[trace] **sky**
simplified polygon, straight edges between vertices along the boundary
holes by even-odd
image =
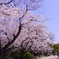
[[[41,9],[42,9],[41,12],[42,13],[44,17],[50,18],[50,20],[46,22],[47,28],[48,26],[48,31],[53,32],[55,36],[54,42],[57,43],[59,43],[59,0],[44,0],[43,3],[43,5]]]

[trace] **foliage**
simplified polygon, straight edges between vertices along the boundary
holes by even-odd
[[[12,50],[9,54],[9,57],[14,58],[20,58],[20,52],[16,50],[16,51],[13,52]]]
[[[59,43],[55,44],[53,46],[53,52],[58,53],[59,53]]]
[[[32,59],[32,54],[30,52],[26,52],[24,55],[24,59]]]
[[[53,55],[57,54],[59,57],[59,43],[56,44],[52,43],[54,44],[49,44],[49,45],[52,49],[52,54],[55,54]]]
[[[32,59],[32,54],[29,52],[22,53],[18,51],[13,51],[15,52],[11,51],[9,54],[9,58],[14,58],[25,59]],[[21,56],[22,56],[22,57],[21,58]]]

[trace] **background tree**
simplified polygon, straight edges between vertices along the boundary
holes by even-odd
[[[55,44],[53,44],[52,47],[53,48],[52,52],[54,55],[58,55],[59,57],[59,43]]]

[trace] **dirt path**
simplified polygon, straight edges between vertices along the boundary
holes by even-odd
[[[36,59],[57,59],[59,57],[55,56],[51,56],[47,57],[40,57],[42,58],[37,57]]]
[[[51,56],[47,59],[57,59],[59,57],[55,56]]]

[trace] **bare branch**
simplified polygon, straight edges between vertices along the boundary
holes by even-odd
[[[0,5],[4,5],[2,4],[6,5],[10,4],[13,0],[9,0],[11,1],[4,3],[0,3]]]

